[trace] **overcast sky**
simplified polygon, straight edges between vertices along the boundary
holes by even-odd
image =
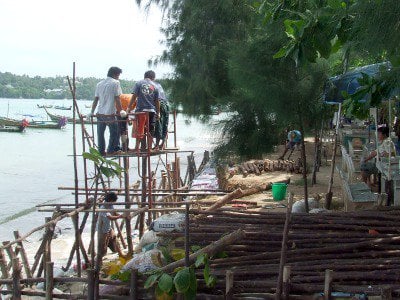
[[[147,61],[153,57],[162,53],[164,48],[160,43],[163,37],[159,30],[161,23],[161,13],[153,8],[148,16],[144,10],[137,7],[135,0],[62,0],[0,0],[0,72],[9,72],[19,75],[39,76],[43,77],[61,75],[61,76],[72,75],[73,62],[76,62],[76,76],[104,78],[110,66],[119,66],[123,71],[120,79],[134,80],[141,79],[148,68]],[[153,67],[159,79],[171,71],[171,67],[164,65]]]

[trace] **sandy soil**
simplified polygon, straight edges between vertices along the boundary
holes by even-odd
[[[302,174],[292,174],[280,171],[264,172],[260,175],[250,174],[246,177],[240,174],[236,175],[229,179],[229,184],[240,186],[243,188],[256,186],[265,184],[269,182],[275,182],[284,180],[290,178],[287,191],[294,193],[294,201],[304,199],[304,187]],[[326,158],[322,156],[322,164],[317,175],[317,183],[311,186],[311,173],[308,174],[308,198],[320,198],[320,207],[323,207],[325,196],[328,191],[328,187],[331,175],[332,143],[326,141],[324,144],[326,151]],[[273,200],[272,191],[270,190],[261,193],[246,197],[246,200],[250,200],[257,201],[259,206],[264,209],[285,210],[284,205],[287,205],[287,200],[277,202]],[[333,180],[333,185],[332,190],[333,194],[332,203],[332,209],[341,210],[343,209],[342,191],[340,183],[340,179],[335,168]],[[306,146],[307,164],[312,171],[314,157],[314,142],[310,139],[306,139]],[[277,147],[276,152],[264,157],[265,159],[276,160],[283,153],[284,145]],[[297,160],[301,154],[300,150],[295,150],[290,159]],[[340,164],[341,160],[340,156],[340,152],[337,152],[335,165]]]

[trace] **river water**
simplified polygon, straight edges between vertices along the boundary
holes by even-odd
[[[49,129],[36,129],[28,128],[24,133],[14,133],[0,132],[0,240],[13,239],[13,231],[18,230],[22,235],[34,227],[43,224],[44,218],[51,215],[51,213],[37,212],[36,205],[47,203],[74,203],[74,195],[69,191],[57,189],[61,187],[74,187],[73,142],[73,124],[67,124],[66,128],[61,130]],[[176,120],[177,128],[177,144],[180,150],[193,150],[197,167],[202,160],[204,151],[212,149],[215,132],[212,128],[210,123],[205,124],[179,113]],[[25,117],[37,120],[47,120],[46,112],[36,105],[51,105],[68,106],[72,105],[72,100],[0,99],[0,116],[7,116],[11,118],[21,119]],[[77,153],[82,153],[82,145],[80,125],[77,125],[77,133],[76,137]],[[88,112],[91,101],[77,101],[82,113]],[[180,154],[182,172],[186,172],[186,157],[188,153]],[[137,172],[136,159],[133,159],[131,165],[132,183]],[[52,112],[61,115],[72,116],[72,111],[48,109]],[[83,177],[82,159],[78,158],[78,177]],[[83,188],[83,183],[81,179],[78,184]],[[169,145],[173,144],[170,139]]]

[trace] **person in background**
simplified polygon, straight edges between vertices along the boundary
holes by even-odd
[[[143,80],[136,82],[135,86],[134,86],[131,99],[128,108],[128,113],[132,110],[135,104],[136,104],[135,112],[147,112],[143,114],[138,114],[136,117],[137,126],[136,131],[133,132],[132,136],[136,138],[135,151],[139,150],[140,143],[144,136],[145,131],[145,127],[147,127],[149,131],[151,136],[154,137],[155,125],[156,120],[158,120],[160,116],[160,110],[159,95],[158,90],[155,85],[153,81],[155,78],[155,72],[151,70],[145,72]],[[148,145],[149,149],[152,145]]]
[[[393,132],[394,131],[397,138],[397,141],[395,145],[396,149],[396,152],[399,156],[400,152],[400,117],[396,115],[394,124],[393,128]]]
[[[361,161],[361,175],[364,182],[368,184],[368,186],[372,187],[371,179],[371,175],[375,175],[378,174],[378,170],[375,164],[375,162],[371,161],[374,157],[376,157],[379,152],[379,157],[388,157],[389,155],[394,156],[396,155],[396,150],[394,144],[389,136],[389,128],[385,126],[377,128],[378,136],[378,145],[377,149],[372,151],[365,159]]]
[[[97,137],[98,149],[102,156],[106,155],[105,148],[105,139],[104,135],[107,125],[110,133],[107,154],[111,155],[121,150],[119,144],[119,138],[118,123],[116,119],[116,113],[126,116],[126,112],[121,110],[120,96],[122,92],[119,80],[119,77],[122,71],[119,67],[111,67],[108,71],[107,78],[99,82],[96,87],[94,100],[91,111],[87,116],[87,118],[92,117],[97,106],[98,106],[97,115]]]
[[[164,145],[166,138],[168,130],[169,116],[169,103],[163,88],[162,87],[160,83],[156,82],[154,82],[157,88],[159,93],[160,109],[160,117],[158,121],[156,121],[155,128],[155,139],[156,137],[155,145],[154,149],[163,150],[165,145]]]
[[[284,152],[278,159],[283,160],[286,154],[289,149],[293,151],[295,147],[300,145],[301,141],[301,136],[302,138],[300,131],[296,130],[292,130],[288,132],[287,139],[287,144],[286,144]],[[290,155],[289,156],[290,158]]]
[[[119,133],[121,138],[122,148],[123,151],[127,151],[129,146],[128,129],[128,117],[126,113],[123,117],[120,113],[120,116],[118,117]],[[128,111],[129,102],[130,102],[132,95],[133,94],[121,94],[120,96],[121,106],[123,111]]]
[[[120,248],[117,242],[116,235],[111,225],[111,221],[119,219],[124,217],[123,215],[111,212],[106,212],[102,211],[98,214],[97,227],[98,238],[97,259],[96,261],[98,266],[101,266],[102,259],[107,252],[108,246],[114,252],[118,252],[119,256],[125,257]],[[111,209],[115,208],[111,205],[117,201],[117,194],[113,192],[110,192],[105,195],[104,203],[99,206],[100,209]]]

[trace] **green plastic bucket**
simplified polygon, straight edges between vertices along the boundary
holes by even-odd
[[[287,184],[285,183],[273,183],[272,186],[272,194],[274,201],[282,201],[286,196]]]

